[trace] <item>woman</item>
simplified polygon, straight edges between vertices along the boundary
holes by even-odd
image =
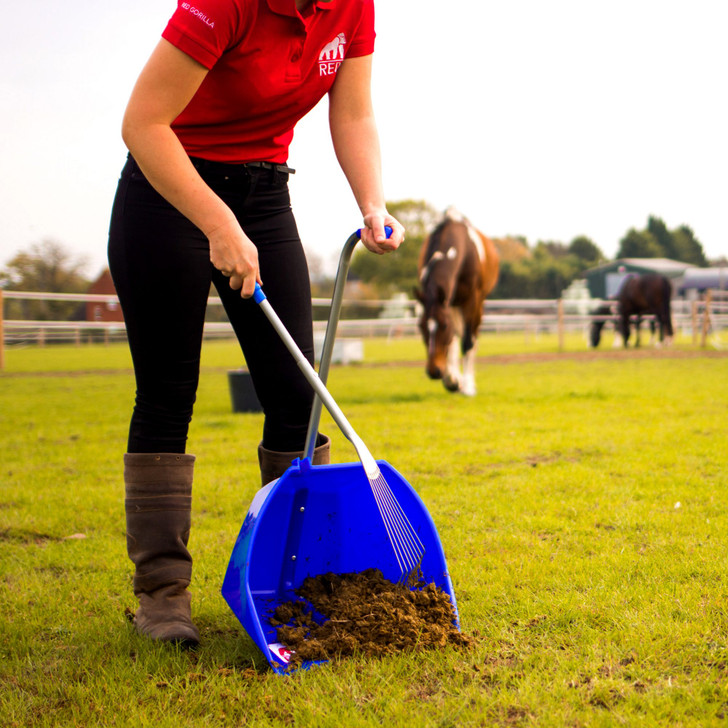
[[[313,361],[311,298],[307,267],[288,196],[288,149],[296,122],[328,93],[330,128],[334,149],[363,215],[362,243],[377,255],[397,249],[405,230],[386,210],[381,180],[379,146],[370,97],[371,59],[374,41],[373,0],[196,0],[195,4],[181,1],[133,89],[121,130],[130,153],[119,184],[112,214],[109,243],[110,266],[125,318],[137,385],[124,469],[125,475],[128,554],[135,565],[134,591],[140,602],[133,624],[152,639],[195,645],[200,635],[191,619],[189,586],[192,562],[188,549],[194,456],[186,453],[186,440],[197,388],[205,306],[211,282],[216,286],[242,349],[266,417],[258,453],[263,484],[279,476],[303,449],[313,394],[294,361],[251,298],[256,280],[305,354]],[[319,434],[313,462],[328,463],[329,439]],[[385,238],[385,224],[394,228],[390,239]]]

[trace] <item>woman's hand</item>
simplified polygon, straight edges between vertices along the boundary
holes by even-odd
[[[253,295],[256,281],[262,285],[260,277],[257,248],[245,234],[237,221],[233,219],[207,234],[210,245],[210,259],[214,267],[221,271],[225,277],[229,277],[230,288],[234,290],[240,289],[242,298],[247,298]]]
[[[376,254],[381,255],[396,250],[404,240],[405,228],[385,210],[366,214],[363,219],[364,227],[361,232],[361,240],[367,249]],[[386,238],[385,226],[392,227],[392,233],[390,237]]]

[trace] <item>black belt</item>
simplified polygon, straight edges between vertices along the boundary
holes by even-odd
[[[272,169],[279,172],[290,174],[295,174],[296,170],[285,165],[281,164],[260,161],[258,162],[251,162],[245,163],[241,166],[246,167]]]
[[[271,170],[287,174],[294,174],[296,170],[285,165],[263,161],[256,161],[244,163],[237,163],[213,161],[195,157],[189,157],[196,169],[201,170],[207,170],[220,173],[229,173],[236,169],[253,168],[259,168]]]

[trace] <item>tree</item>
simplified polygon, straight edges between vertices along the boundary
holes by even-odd
[[[351,264],[351,272],[362,281],[373,286],[381,297],[390,295],[395,292],[405,292],[409,295],[418,282],[418,260],[420,249],[427,235],[442,215],[430,204],[420,200],[404,200],[387,203],[388,211],[403,224],[406,230],[405,241],[398,250],[383,256],[373,255],[360,246],[355,250]]]
[[[617,254],[617,258],[657,258],[662,257],[662,250],[652,234],[647,231],[639,231],[632,227],[621,240]]]
[[[600,249],[592,240],[585,236],[578,236],[572,240],[568,247],[568,253],[579,260],[585,269],[593,267],[604,261],[606,258]]]
[[[9,261],[5,270],[0,271],[0,287],[5,290],[16,291],[62,293],[82,293],[88,289],[89,283],[83,272],[87,265],[86,258],[73,258],[72,254],[60,243],[52,239],[45,239],[38,243],[32,244],[28,251],[22,251]],[[64,320],[69,318],[78,307],[78,302],[50,301],[9,301],[7,310],[8,318],[16,318],[40,320]]]
[[[686,225],[682,225],[672,232],[672,238],[674,243],[675,253],[675,258],[683,262],[690,263],[703,267],[708,265],[708,261],[706,257],[701,243],[696,239],[692,229]]]
[[[587,269],[594,266],[605,259],[600,249],[588,238],[581,236],[574,239],[569,245],[556,241],[539,241],[529,256],[516,259],[502,259],[498,284],[490,297],[495,299],[524,298],[556,299],[560,297],[564,289]],[[523,241],[527,251],[527,244]]]
[[[653,216],[649,216],[646,231],[650,233],[661,249],[660,257],[664,257],[672,259],[679,259],[675,247],[673,237],[663,220]]]
[[[534,250],[534,256],[543,258],[550,257],[557,259],[560,258],[565,258],[568,254],[568,250],[567,246],[560,242],[554,241],[538,241]]]
[[[509,236],[504,238],[495,238],[493,241],[497,249],[501,265],[507,262],[514,263],[531,257],[532,253],[528,247],[526,239],[522,237]]]
[[[649,216],[646,228],[642,231],[630,230],[621,242],[621,246],[617,257],[664,257],[683,262],[704,266],[709,265],[701,244],[696,238],[691,228],[686,225],[682,225],[674,230],[670,231],[662,219],[654,216]]]

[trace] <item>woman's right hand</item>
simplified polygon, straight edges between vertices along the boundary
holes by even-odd
[[[221,271],[229,280],[230,288],[234,290],[240,289],[242,298],[248,298],[253,295],[256,281],[262,285],[260,277],[257,248],[245,234],[235,218],[207,234],[210,246],[210,259],[214,267]]]

